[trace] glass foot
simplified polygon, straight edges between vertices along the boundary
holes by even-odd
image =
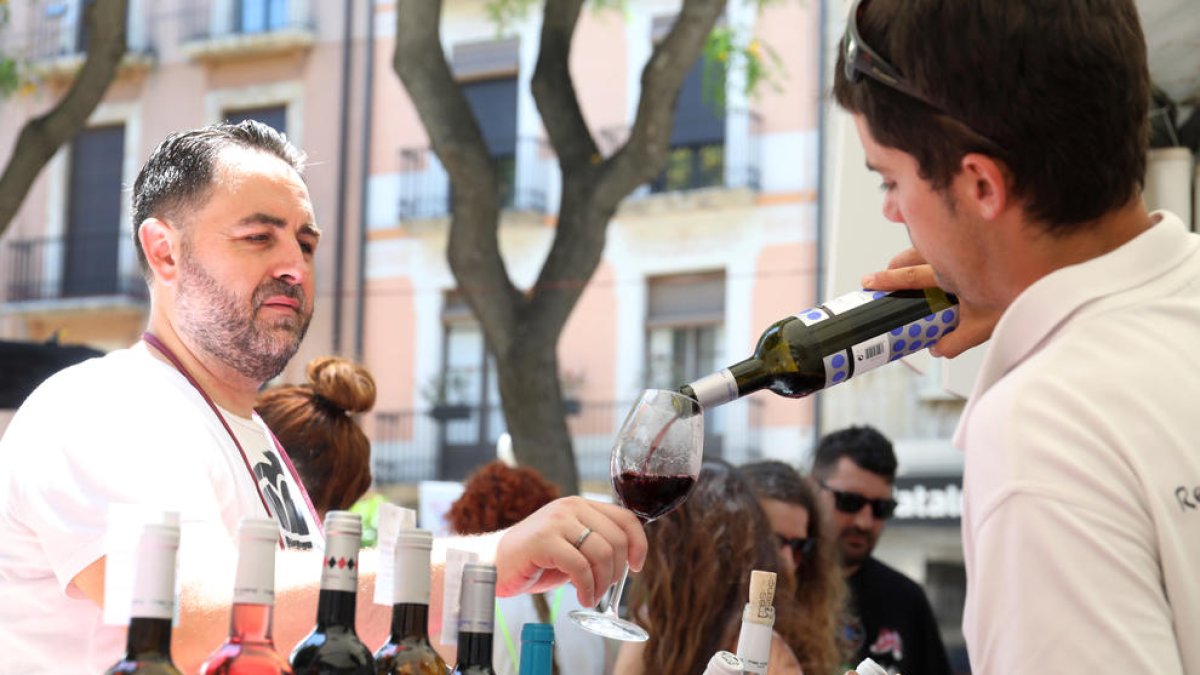
[[[570,612],[569,616],[576,623],[590,632],[612,639],[630,642],[642,642],[648,640],[649,636],[645,630],[632,622],[621,619],[615,616],[592,610],[581,609]]]

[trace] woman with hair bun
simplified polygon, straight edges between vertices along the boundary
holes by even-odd
[[[370,410],[375,403],[376,387],[373,378],[366,369],[344,358],[326,355],[311,360],[306,369],[307,383],[300,385],[285,385],[266,390],[259,395],[255,409],[287,451],[322,520],[326,511],[348,509],[366,492],[372,481],[370,469],[370,442],[352,415]]]

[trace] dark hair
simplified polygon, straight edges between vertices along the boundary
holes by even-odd
[[[894,481],[897,468],[897,462],[892,443],[880,432],[869,426],[854,426],[827,434],[822,438],[815,449],[812,473],[817,479],[824,479],[832,473],[839,459],[845,456],[859,467],[883,477],[890,483]]]
[[[350,414],[368,411],[374,404],[376,396],[375,382],[369,372],[348,360],[337,357],[318,357],[307,364],[307,384],[276,387],[260,394],[256,403],[256,410],[287,451],[316,509],[322,514],[329,510],[344,510],[353,505],[368,489],[372,480],[370,469],[370,441]]]
[[[733,648],[749,591],[750,574],[754,569],[779,573],[777,581],[775,629],[790,646],[799,644],[799,608],[792,588],[792,577],[784,569],[774,535],[750,485],[737,469],[722,462],[705,461],[687,502],[645,529],[650,548],[642,571],[637,575],[631,590],[630,614],[651,634],[642,657],[646,673],[700,673],[715,650]]]
[[[1066,234],[1135,199],[1144,180],[1149,133],[1148,113],[1151,93],[1145,41],[1133,0],[1059,0],[1035,3],[986,0],[872,0],[859,10],[858,29],[862,40],[893,65],[919,91],[942,106],[947,115],[868,77],[852,83],[844,74],[844,54],[840,49],[832,87],[836,101],[850,112],[863,115],[875,141],[915,156],[922,176],[942,191],[959,172],[963,155],[978,151],[1000,159],[1011,173],[1009,189],[1048,234]],[[980,133],[999,144],[999,148],[981,140]]]
[[[759,499],[772,499],[802,507],[809,515],[807,536],[815,542],[812,555],[801,564],[795,578],[795,596],[800,606],[799,642],[793,646],[804,673],[834,673],[842,664],[845,656],[841,652],[840,634],[845,586],[841,570],[836,557],[835,542],[824,519],[820,517],[816,495],[810,483],[791,465],[776,459],[743,464],[739,468]]]
[[[299,173],[303,173],[305,154],[291,144],[283,134],[264,124],[253,120],[247,120],[237,124],[223,123],[169,135],[152,153],[135,180],[132,201],[132,235],[143,274],[150,280],[148,264],[138,236],[138,228],[143,221],[150,217],[171,218],[184,211],[196,209],[207,199],[214,179],[216,158],[222,149],[233,146],[259,150],[280,158]]]
[[[513,526],[559,496],[558,488],[547,480],[537,470],[526,467],[510,467],[499,461],[492,461],[477,469],[466,481],[462,495],[454,502],[446,516],[447,523],[456,533],[465,535],[480,534],[501,530]]]

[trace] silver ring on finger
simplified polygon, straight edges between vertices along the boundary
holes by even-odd
[[[573,546],[577,549],[581,549],[582,546],[587,538],[589,537],[593,530],[590,528],[585,526],[583,530],[573,542]]]

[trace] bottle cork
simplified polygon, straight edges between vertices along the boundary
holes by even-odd
[[[754,570],[751,574],[749,590],[749,606],[753,608],[747,619],[757,623],[774,624],[774,612],[773,601],[775,593],[777,577],[776,573],[758,570]]]

